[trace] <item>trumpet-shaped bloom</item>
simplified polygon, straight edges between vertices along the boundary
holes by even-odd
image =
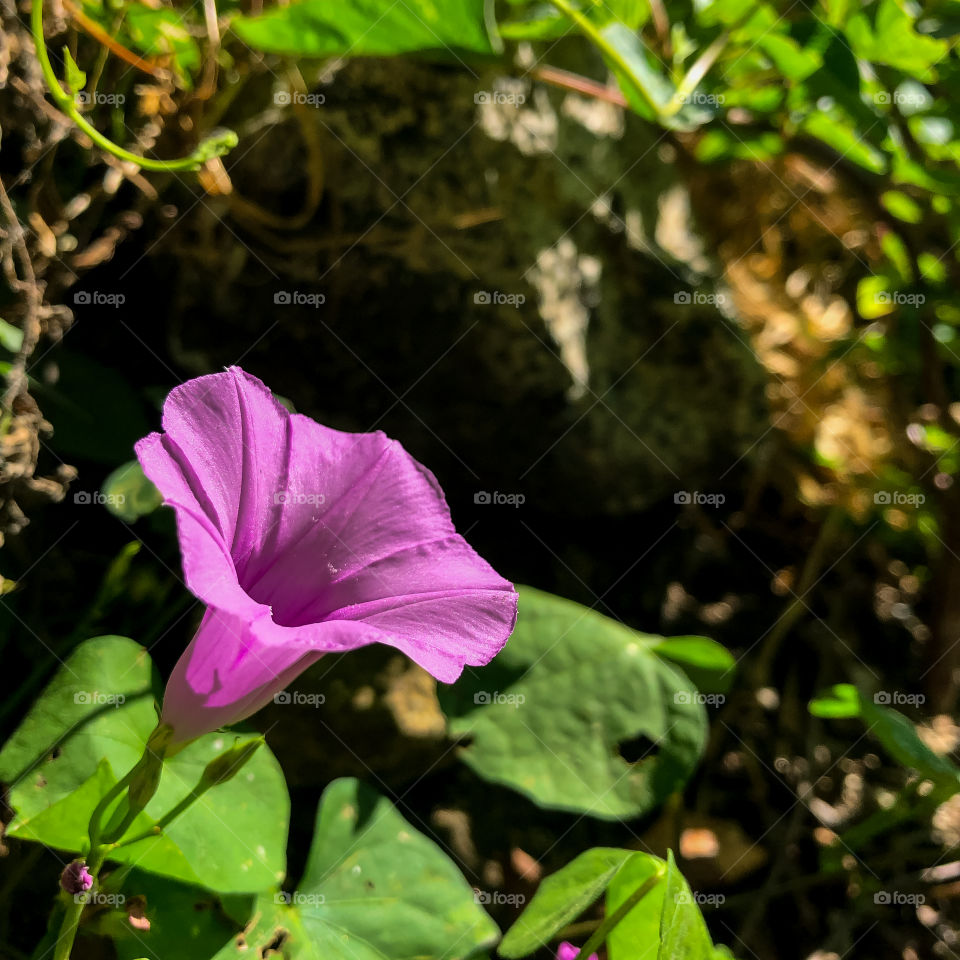
[[[324,653],[344,651],[379,642],[399,649],[441,681],[453,682],[467,665],[485,665],[503,646],[515,625],[517,592],[456,533],[442,492],[433,474],[382,433],[353,434],[327,428],[304,416],[289,413],[260,381],[235,367],[226,372],[191,380],[171,392],[163,408],[163,431],[140,440],[135,449],[143,469],[175,511],[186,585],[207,607],[199,630],[173,670],[164,695],[163,721],[174,726],[174,741],[184,741],[251,715]]]

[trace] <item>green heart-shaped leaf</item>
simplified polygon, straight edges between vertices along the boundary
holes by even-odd
[[[100,637],[81,644],[63,665],[0,753],[0,779],[10,785],[10,803],[17,815],[7,830],[9,836],[37,841],[71,853],[81,853],[87,840],[87,821],[98,796],[136,764],[157,721],[154,703],[159,683],[145,649],[124,637]],[[269,750],[261,748],[235,778],[206,792],[159,836],[114,849],[109,859],[137,864],[140,868],[223,892],[255,892],[272,887],[283,880],[289,801],[280,767]],[[140,835],[195,787],[206,764],[232,743],[230,734],[208,734],[165,761],[159,789],[126,837]]]
[[[700,696],[688,678],[657,656],[654,647],[663,639],[644,635],[575,603],[526,587],[520,590],[519,620],[512,638],[494,662],[481,670],[468,670],[455,686],[440,691],[452,735],[473,738],[461,756],[481,777],[516,788],[544,807],[587,813],[600,818],[619,819],[640,816],[682,787],[697,763],[705,742],[708,724]]]
[[[235,17],[231,26],[244,43],[258,50],[298,57],[357,56],[388,56],[419,51],[457,50],[491,54],[495,51],[486,22],[484,0],[406,0],[396,3],[382,3],[377,0],[304,0],[298,3],[274,8],[257,17]]]
[[[645,857],[628,850],[613,848],[594,848],[585,852],[543,881],[529,904],[504,937],[498,951],[501,956],[509,960],[526,956],[548,941],[559,931],[574,920],[599,898],[618,871],[634,856]]]

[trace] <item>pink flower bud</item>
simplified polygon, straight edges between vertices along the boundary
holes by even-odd
[[[576,947],[568,942],[561,942],[557,951],[556,960],[577,960],[581,951],[580,948]],[[592,954],[588,960],[598,960],[597,954]]]
[[[71,896],[89,891],[93,885],[93,877],[89,872],[84,860],[74,860],[63,869],[60,879],[61,888]]]

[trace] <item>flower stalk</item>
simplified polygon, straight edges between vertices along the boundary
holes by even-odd
[[[121,837],[155,792],[161,775],[163,759],[173,731],[167,724],[159,724],[149,737],[143,754],[134,766],[102,796],[91,815],[88,829],[89,849],[85,864],[85,874],[92,879],[91,887],[97,885],[100,870],[108,853],[115,845],[115,839]],[[79,927],[86,899],[83,895],[75,892],[67,902],[54,951],[54,960],[69,960]],[[119,797],[120,799],[105,829],[102,823],[104,816]]]
[[[43,32],[43,0],[33,0],[31,15],[31,27],[37,55],[43,75],[55,103],[97,145],[119,159],[135,164],[144,169],[159,172],[175,172],[197,170],[208,160],[225,155],[239,143],[237,135],[233,130],[221,129],[213,132],[210,137],[200,143],[190,155],[177,160],[158,160],[137,155],[115,143],[98,131],[81,113],[76,102],[77,90],[65,91],[56,75],[50,60]]]

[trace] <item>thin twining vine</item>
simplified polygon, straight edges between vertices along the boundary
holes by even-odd
[[[70,91],[65,91],[57,77],[50,60],[43,33],[43,0],[33,0],[31,16],[31,30],[43,75],[55,103],[97,145],[119,159],[133,163],[144,169],[162,172],[175,172],[199,169],[206,161],[227,153],[237,145],[238,137],[234,131],[227,129],[219,129],[198,145],[190,155],[176,160],[161,160],[144,157],[133,153],[120,146],[101,133],[83,116],[77,105],[76,96],[81,90],[73,88],[82,86],[83,76],[65,50],[68,66],[66,83]]]

